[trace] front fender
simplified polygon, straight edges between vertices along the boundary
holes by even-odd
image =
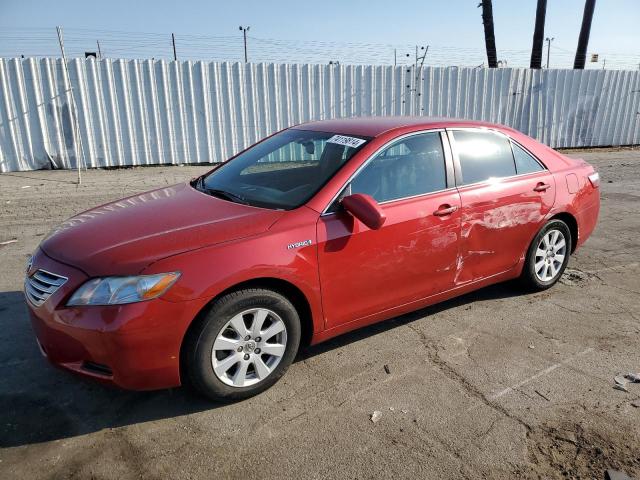
[[[175,271],[181,272],[180,279],[162,296],[163,300],[174,302],[191,301],[201,299],[204,305],[221,293],[239,284],[249,281],[264,278],[276,279],[287,282],[298,288],[305,296],[310,306],[314,328],[314,332],[322,330],[323,322],[318,274],[316,235],[315,224],[318,214],[309,209],[304,208],[296,211],[289,212],[268,231],[261,235],[207,247],[166,258],[158,261],[144,269],[143,273],[148,274]]]

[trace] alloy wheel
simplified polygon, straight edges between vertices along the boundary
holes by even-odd
[[[559,230],[555,229],[551,229],[544,234],[538,245],[535,253],[534,268],[536,276],[540,281],[547,282],[554,280],[561,271],[567,252],[566,240],[564,234]]]
[[[286,349],[287,337],[287,330],[284,322],[274,311],[264,308],[255,308],[236,314],[226,323],[217,335],[212,350],[212,365],[215,375],[224,383],[233,387],[247,387],[259,383],[272,373],[283,358]]]

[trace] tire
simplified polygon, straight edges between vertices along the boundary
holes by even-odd
[[[544,290],[554,285],[561,277],[568,263],[572,245],[571,232],[566,223],[561,220],[555,219],[546,223],[537,234],[529,247],[520,279],[522,285],[529,290],[536,291]],[[558,260],[562,254],[562,261]],[[547,246],[554,247],[550,250]],[[540,254],[544,251],[545,255]]]
[[[186,336],[183,351],[183,371],[187,376],[185,383],[213,401],[230,401],[244,399],[258,394],[275,384],[284,374],[296,356],[300,341],[301,331],[299,315],[289,300],[277,292],[265,289],[246,289],[230,293],[216,300],[210,307],[207,313],[197,320]]]

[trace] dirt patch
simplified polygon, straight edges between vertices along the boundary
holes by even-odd
[[[590,281],[589,280],[593,276],[589,274],[580,270],[567,268],[566,267],[565,271],[559,281],[561,283],[565,285],[574,286],[581,286],[585,284]]]
[[[603,425],[596,431],[593,424],[561,422],[554,425],[544,425],[529,434],[529,450],[535,473],[541,478],[564,478],[575,479],[592,478],[599,479],[604,478],[606,470],[611,469],[623,471],[632,476],[640,475],[640,459],[636,448],[632,447],[628,437],[628,432],[611,430],[608,426]],[[629,421],[630,428],[635,422]]]

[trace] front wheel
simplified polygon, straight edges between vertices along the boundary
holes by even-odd
[[[521,278],[521,282],[528,288],[532,290],[543,290],[549,288],[557,282],[566,268],[569,259],[571,242],[571,233],[567,225],[561,220],[555,219],[546,223],[536,236],[528,250]]]
[[[258,394],[276,383],[289,367],[296,355],[300,340],[300,321],[297,311],[288,299],[276,292],[264,289],[246,289],[228,294],[214,302],[205,316],[198,320],[185,339],[184,354],[184,369],[192,386],[205,396],[218,401],[243,399]]]

